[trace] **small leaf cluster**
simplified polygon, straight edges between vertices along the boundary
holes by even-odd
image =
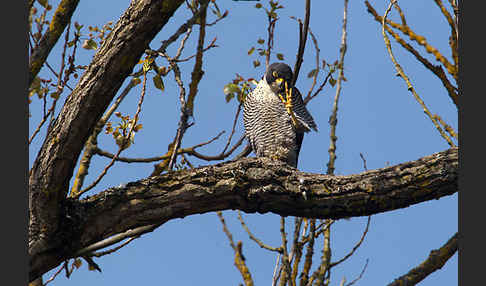
[[[284,8],[284,6],[280,5],[278,1],[274,1],[270,0],[269,2],[270,6],[270,9],[264,8],[267,15],[270,21],[275,21],[279,18],[276,12],[279,8],[280,9]],[[267,49],[263,45],[265,44],[265,40],[261,38],[258,38],[256,47],[252,46],[248,51],[248,56],[251,56],[256,50],[259,57],[266,57],[267,53],[268,53]],[[261,63],[259,58],[253,60],[253,67],[255,68],[260,67]],[[276,53],[277,60],[284,61],[284,54],[280,53]],[[258,9],[263,8],[263,5],[260,3],[258,3],[254,6]]]
[[[114,129],[112,122],[107,122],[105,126],[105,134],[111,134],[115,140],[115,142],[120,148],[125,149],[129,147],[134,141],[134,137],[135,133],[142,129],[143,125],[138,123],[135,127],[134,125],[133,131],[129,139],[128,134],[131,128],[134,123],[134,119],[130,118],[128,115],[124,116],[121,112],[115,112],[114,115],[120,119],[120,121]]]
[[[258,56],[262,57],[267,56],[265,55],[269,52],[262,46],[265,42],[265,40],[261,38],[260,37],[257,41],[257,44],[261,46],[257,47],[253,46],[248,50],[248,56],[251,56],[255,51],[255,49],[258,53]],[[254,69],[261,65],[261,63],[259,59],[255,59],[253,62]],[[284,59],[284,55],[281,53],[277,53],[276,55],[277,59],[283,61]]]
[[[30,87],[29,88],[28,101],[29,105],[32,101],[31,98],[35,95],[37,95],[38,99],[42,99],[46,97],[48,93],[51,98],[58,100],[63,89],[62,87],[58,87],[55,83],[52,82],[52,79],[44,79],[37,76],[38,77],[35,77]],[[50,87],[54,87],[56,90],[53,92],[49,93],[50,89]]]
[[[223,89],[223,93],[225,94],[225,98],[227,103],[231,101],[232,99],[236,97],[239,103],[244,102],[245,99],[247,95],[251,92],[251,88],[250,83],[257,84],[254,78],[249,78],[245,80],[241,75],[237,74],[236,73],[236,78],[232,80],[232,82],[225,85]]]
[[[105,24],[100,28],[96,26],[88,26],[89,33],[88,34],[88,38],[84,40],[82,47],[85,49],[91,50],[89,49],[95,50],[100,46],[101,46],[106,39],[107,35],[113,30],[113,23],[114,22],[110,21],[109,22]]]
[[[323,71],[327,69],[325,68],[329,69],[328,74],[329,72],[329,84],[333,87],[334,87],[337,81],[333,77],[332,75],[336,72],[339,65],[337,59],[334,63],[330,64],[328,63],[324,60],[322,60],[322,69]],[[317,69],[312,69],[307,75],[308,78],[311,78],[317,75],[319,69],[315,68]],[[346,78],[343,77],[343,81],[346,81]]]
[[[165,85],[164,82],[162,78],[163,77],[167,74],[167,68],[163,66],[162,67],[158,67],[155,62],[154,57],[153,59],[150,55],[146,55],[144,60],[140,60],[137,64],[142,64],[142,72],[146,74],[151,71],[155,71],[155,75],[152,78],[153,83],[156,88],[162,91],[166,90],[165,89]],[[134,84],[135,85],[139,84],[141,81],[139,77],[139,74],[135,74],[132,80]]]
[[[280,1],[275,1],[271,0],[269,1],[270,9],[266,8],[266,7],[264,8],[268,17],[272,19],[277,19],[278,17],[277,13],[275,12],[279,9],[281,9],[285,7],[278,2]],[[262,8],[264,6],[260,3],[258,3],[254,6],[258,9]]]

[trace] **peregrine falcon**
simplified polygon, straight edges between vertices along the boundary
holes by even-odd
[[[317,132],[317,127],[312,117],[306,108],[301,95],[297,88],[292,86],[293,73],[290,67],[284,63],[277,62],[270,65],[266,73],[252,92],[248,94],[244,102],[244,109],[243,118],[245,130],[245,135],[257,157],[267,157],[284,161],[293,167],[297,167],[299,153],[303,139],[305,133],[313,129]]]

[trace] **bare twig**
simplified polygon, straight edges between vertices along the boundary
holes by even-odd
[[[365,156],[361,153],[360,152],[360,156],[363,162],[363,167],[365,171],[369,170],[367,169],[366,160],[364,157]]]
[[[436,114],[434,117],[443,127],[451,136],[457,140],[458,140],[458,135],[452,127],[446,123],[444,121],[441,117]]]
[[[56,78],[58,77],[58,73],[54,70],[47,60],[45,62],[46,68],[47,66],[49,70],[53,73]],[[64,81],[64,85],[71,91],[73,91],[73,88],[68,85],[66,81]]]
[[[202,64],[204,44],[205,36],[207,9],[209,0],[201,1],[201,13],[199,23],[200,28],[197,48],[196,59],[193,70],[191,74],[191,82],[189,86],[189,91],[186,108],[189,116],[193,116],[194,105],[194,101],[198,90],[198,86],[201,79],[205,72],[202,69]]]
[[[89,256],[99,257],[113,253],[117,251],[123,247],[127,245],[134,240],[140,237],[140,235],[138,235],[136,236],[130,237],[130,238],[125,241],[125,242],[114,248],[110,249],[109,250],[100,252],[93,253]]]
[[[235,131],[236,126],[239,115],[241,110],[242,104],[241,100],[238,105],[236,113],[234,118],[231,132],[226,144],[222,152],[222,153],[226,152],[226,151],[230,144]]]
[[[203,9],[199,9],[196,13],[194,13],[192,17],[189,19],[177,29],[177,31],[166,40],[162,41],[162,43],[158,50],[156,52],[166,53],[166,50],[168,46],[174,42],[183,34],[187,32],[187,30],[191,28],[196,22],[200,17],[201,13],[203,13]]]
[[[367,267],[368,263],[369,260],[367,258],[364,266],[361,272],[358,277],[354,279],[354,280],[344,286],[351,286],[357,282],[357,281],[361,279]]]
[[[270,59],[272,48],[273,50],[274,35],[274,31],[276,23],[278,19],[278,17],[272,17],[269,13],[268,18],[268,25],[267,32],[268,36],[267,45],[267,49],[265,53],[265,60],[266,66],[265,71],[267,71],[269,66]]]
[[[314,252],[315,231],[316,229],[315,227],[316,219],[311,219],[310,221],[309,234],[309,242],[307,245],[306,249],[306,253],[303,267],[302,271],[300,275],[300,286],[304,286],[307,285],[309,273],[310,269],[312,265],[312,260]]]
[[[285,270],[282,277],[280,281],[281,286],[285,285],[289,280],[291,285],[292,286],[293,285],[292,281],[287,279],[291,278],[290,277],[291,273],[291,269],[289,256],[287,248],[287,236],[285,230],[285,217],[281,216],[280,221],[280,230],[282,242],[281,249],[282,247],[282,255],[281,260],[283,267]]]
[[[292,272],[290,276],[290,279],[295,286],[296,282],[298,271],[299,266],[302,255],[302,246],[299,240],[300,232],[302,224],[302,223],[304,219],[299,217],[295,217],[294,220],[294,228],[293,241],[291,250],[290,255],[290,262],[292,263],[293,260],[292,271]]]
[[[368,216],[366,227],[360,239],[357,244],[353,247],[351,251],[341,259],[337,261],[330,264],[330,267],[334,267],[343,262],[353,255],[354,253],[360,246],[364,240],[365,237],[368,232],[371,216]]]
[[[307,95],[304,99],[304,103],[306,104],[311,100],[317,96],[322,90],[324,86],[325,86],[328,81],[328,80],[331,76],[332,75],[330,71],[326,76],[324,80],[317,90],[310,97],[308,96]]]
[[[216,213],[219,218],[223,228],[224,233],[225,233],[228,238],[230,245],[234,251],[235,249],[236,251],[236,246],[234,243],[233,238],[231,233],[228,229],[221,211],[217,211]]]
[[[295,65],[293,70],[294,74],[292,82],[292,85],[295,85],[296,82],[298,77],[303,60],[303,56],[305,48],[307,37],[309,27],[310,11],[311,0],[306,0],[305,11],[305,15],[304,24],[302,24],[299,20],[299,36],[300,34],[299,43],[298,52],[297,52]]]
[[[308,285],[315,280],[314,285],[329,285],[331,267],[330,266],[331,254],[330,239],[331,239],[329,226],[323,233],[324,237],[323,246],[323,253],[321,257],[321,263],[318,268],[313,274],[311,278],[307,284]]]
[[[275,286],[280,276],[280,271],[276,271],[279,269],[279,264],[281,255],[282,254],[278,253],[276,261],[272,278],[272,286]]]
[[[141,236],[141,235],[152,231],[162,224],[153,224],[151,225],[143,226],[128,230],[122,233],[117,234],[83,248],[78,250],[73,256],[74,257],[85,256],[90,254],[93,252],[115,244],[128,238]]]
[[[48,113],[44,112],[44,115],[42,119],[39,123],[36,129],[35,129],[28,142],[29,144],[30,145],[33,140],[40,130],[44,124],[47,120],[51,113],[54,113],[55,106],[56,100],[54,100],[51,106],[47,112]]]
[[[215,37],[210,43],[207,47],[206,47],[201,51],[205,52],[210,49],[212,48],[219,47],[219,46],[215,44],[217,38]],[[176,62],[185,62],[197,56],[197,53],[182,59],[175,59]]]
[[[238,210],[237,212],[238,218],[244,230],[246,231],[250,238],[251,239],[257,243],[260,247],[268,250],[277,252],[281,253],[282,252],[282,248],[280,247],[272,247],[264,243],[259,239],[253,235],[244,221],[241,215],[241,212]]]
[[[246,286],[253,286],[254,284],[251,275],[243,257],[241,252],[242,244],[240,240],[236,246],[234,242],[231,233],[228,229],[221,211],[216,211],[217,214],[223,227],[223,232],[227,235],[230,245],[233,249],[235,253],[235,265],[240,272],[244,281]]]
[[[42,284],[45,285],[46,285],[54,280],[61,272],[66,266],[68,261],[65,261],[53,275],[47,280]]]
[[[177,152],[181,144],[183,136],[190,125],[187,124],[189,117],[193,117],[194,101],[197,91],[197,87],[204,73],[202,70],[202,66],[203,48],[205,36],[205,30],[208,1],[202,1],[200,9],[199,22],[200,26],[197,50],[196,59],[192,74],[191,82],[189,85],[189,93],[186,102],[185,95],[185,89],[183,88],[179,69],[174,61],[171,62],[171,66],[173,67],[175,76],[180,78],[177,81],[181,90],[180,96],[181,108],[181,114],[178,126],[176,137],[173,143],[171,157],[168,166],[168,170],[171,170],[176,160]],[[177,66],[177,73],[176,69]]]
[[[458,51],[458,42],[457,29],[456,22],[455,22],[450,14],[444,6],[441,0],[434,0],[434,2],[438,5],[441,10],[442,13],[447,20],[450,26],[451,30],[450,42],[449,43],[451,48],[452,56],[452,57],[454,61],[454,65],[457,69],[459,60]],[[457,76],[456,79],[457,81]]]
[[[181,55],[183,50],[184,50],[185,44],[189,37],[192,31],[192,26],[191,26],[189,27],[188,27],[187,31],[182,39],[178,49],[175,56],[173,57],[173,61],[174,60],[178,59]]]
[[[335,152],[336,150],[336,139],[337,141],[336,132],[337,119],[338,103],[339,99],[341,90],[342,81],[344,77],[344,58],[347,48],[346,39],[347,31],[346,33],[347,15],[347,10],[348,0],[344,0],[344,7],[343,20],[342,35],[340,51],[340,57],[338,66],[339,74],[337,81],[337,85],[336,92],[332,109],[332,113],[329,119],[330,127],[330,134],[329,161],[327,165],[327,174],[331,175],[334,174],[334,167],[336,156]]]
[[[308,92],[306,99],[309,98],[310,101],[311,94],[317,82],[317,78],[320,72],[320,61],[319,57],[320,51],[316,37],[315,37],[310,28],[309,29],[309,33],[311,36],[312,41],[314,45],[316,52],[316,71],[313,76],[313,81],[311,87]]]
[[[164,155],[155,157],[143,158],[135,158],[117,157],[116,160],[121,162],[130,163],[147,163],[154,162],[162,160],[169,159],[171,155],[169,153]],[[199,153],[194,150],[198,148],[202,147],[211,143],[218,139],[225,131],[221,131],[218,135],[208,141],[200,143],[191,147],[185,148],[179,148],[177,152],[181,155],[188,154],[197,157],[199,156]],[[115,155],[97,148],[95,148],[95,153],[104,157],[113,158]]]

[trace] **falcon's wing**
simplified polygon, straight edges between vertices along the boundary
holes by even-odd
[[[316,131],[317,133],[317,126],[313,118],[307,109],[302,98],[302,96],[299,90],[295,87],[292,90],[292,109],[294,112],[299,122],[302,126],[304,128],[303,132],[308,132],[312,129]]]

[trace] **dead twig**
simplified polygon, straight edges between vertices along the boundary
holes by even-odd
[[[337,261],[330,264],[330,267],[334,267],[338,265],[346,260],[354,254],[355,252],[360,246],[364,240],[364,238],[365,238],[369,228],[371,216],[368,216],[366,227],[360,239],[348,254],[346,255],[341,259]]]
[[[249,235],[250,239],[256,242],[261,248],[276,252],[281,253],[282,251],[281,247],[272,247],[264,243],[259,239],[253,235],[244,221],[241,215],[241,213],[238,209],[237,214],[238,220],[239,220],[243,228],[247,233]]]

